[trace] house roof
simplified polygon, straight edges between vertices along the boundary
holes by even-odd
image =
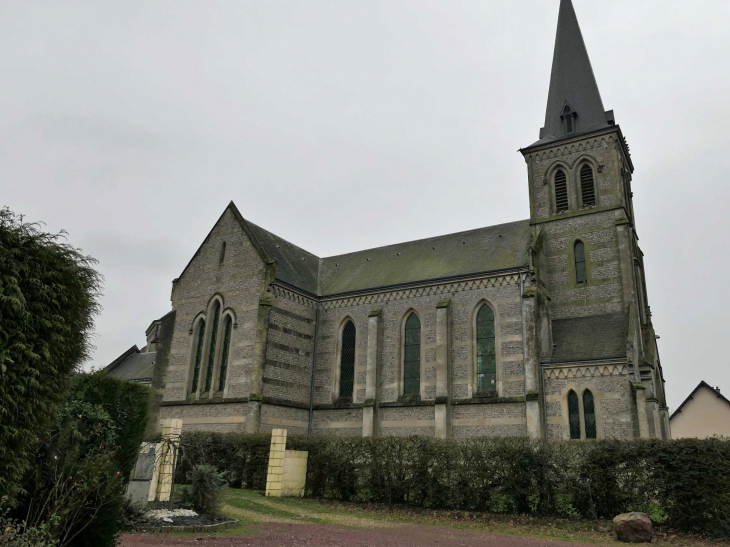
[[[613,125],[613,111],[605,112],[599,90],[573,5],[571,0],[561,0],[558,19],[553,60],[544,127],[540,130],[540,140],[530,146],[548,143],[573,136],[577,133],[567,134],[565,125],[561,116],[567,104],[576,115],[575,132],[590,132]]]
[[[104,369],[111,375],[117,378],[139,382],[151,382],[153,375],[156,356],[156,352],[140,352],[136,345],[129,349]]]
[[[704,381],[701,381],[693,391],[689,395],[672,414],[670,417],[670,420],[674,418],[677,414],[681,412],[683,408],[689,401],[693,399],[694,395],[703,387],[710,389],[718,398],[730,404],[730,400],[727,399],[719,390],[714,388],[708,384]]]
[[[552,324],[554,348],[552,363],[584,361],[600,359],[626,357],[627,319],[623,313],[613,314],[576,318],[553,320]]]

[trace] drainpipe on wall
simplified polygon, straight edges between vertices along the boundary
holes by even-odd
[[[316,356],[317,352],[318,321],[319,315],[319,306],[315,303],[315,320],[314,337],[312,361],[312,368],[310,392],[309,412],[308,429],[308,433],[310,436],[312,432],[313,412],[313,408],[315,389]]]

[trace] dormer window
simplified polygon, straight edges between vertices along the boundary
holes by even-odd
[[[575,130],[575,117],[577,116],[576,112],[575,112],[566,101],[562,112],[561,117],[565,124],[566,133],[573,133]]]

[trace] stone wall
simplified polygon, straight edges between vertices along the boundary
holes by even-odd
[[[183,432],[198,431],[221,432],[245,432],[246,412],[246,403],[200,403],[196,404],[167,406],[163,404],[160,408],[159,416],[160,420],[169,419],[183,419]]]
[[[595,365],[591,366],[569,366],[546,368],[545,389],[548,430],[548,437],[554,439],[570,439],[567,399],[569,391],[573,390],[577,394],[582,407],[582,394],[588,389],[593,393],[598,438],[632,439],[635,435],[632,423],[637,419],[631,415],[634,396],[631,385],[632,376],[627,365]]]
[[[513,402],[509,403],[473,404],[456,405],[451,409],[452,425],[452,438],[485,437],[500,437],[527,436],[526,406],[524,402]]]
[[[263,381],[263,396],[285,402],[309,404],[316,314],[315,301],[275,285],[269,325]]]
[[[313,414],[312,433],[318,435],[362,436],[363,408],[353,408],[351,409],[333,409],[315,410]]]
[[[258,301],[264,287],[264,263],[231,211],[226,210],[181,276],[173,285],[172,304],[176,314],[164,389],[163,404],[173,402],[195,400],[195,396],[190,394],[193,361],[192,349],[194,345],[192,330],[196,318],[207,313],[210,301],[216,294],[222,300],[222,308],[234,314],[235,322],[231,335],[227,379],[224,391],[201,395],[201,399],[240,400],[249,395],[249,379],[252,361]],[[197,404],[183,406],[162,406],[159,417],[183,417],[187,428],[194,428],[192,420],[208,418],[211,413],[217,418],[244,418],[243,405]],[[234,426],[208,424],[207,430],[226,428],[241,429],[240,421]],[[221,263],[221,247],[226,242],[225,259]],[[204,382],[204,367],[201,366],[200,381]],[[212,324],[212,318],[206,318],[207,328]]]

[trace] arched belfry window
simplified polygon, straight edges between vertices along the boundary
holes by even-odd
[[[575,392],[571,390],[568,395],[568,411],[569,417],[570,439],[580,439],[581,437],[580,415],[579,400]]]
[[[225,388],[228,362],[230,350],[230,345],[232,326],[233,321],[230,315],[227,315],[224,324],[224,338],[221,361],[218,391],[223,391]]]
[[[212,386],[212,381],[215,363],[215,356],[216,350],[218,329],[220,317],[220,303],[216,300],[213,310],[213,323],[209,348],[209,352],[207,361],[205,391],[209,392]]]
[[[587,164],[584,164],[580,171],[582,206],[593,206],[596,202],[594,178],[593,170],[591,166]]]
[[[587,275],[584,245],[582,241],[577,241],[574,246],[574,255],[575,269],[576,283],[587,283]]]
[[[558,169],[554,177],[555,200],[556,212],[560,212],[567,211],[569,207],[566,172],[561,169]]]
[[[351,320],[346,323],[342,333],[341,350],[339,388],[339,396],[342,398],[351,398],[353,394],[355,361],[356,341],[356,331],[354,323]]]
[[[597,433],[595,415],[594,399],[590,390],[586,390],[583,395],[583,406],[585,430],[586,439],[594,439],[597,437]]]
[[[477,315],[476,329],[477,335],[477,348],[476,352],[477,362],[477,392],[481,392],[496,391],[496,361],[495,328],[494,314],[491,308],[485,304],[482,306]]]
[[[205,321],[201,319],[198,323],[197,329],[198,329],[196,344],[194,365],[193,366],[193,377],[191,390],[194,394],[197,391],[199,379],[202,356],[205,334]]]
[[[420,391],[420,369],[421,325],[418,316],[413,312],[407,319],[405,327],[404,356],[404,395],[417,395]]]

